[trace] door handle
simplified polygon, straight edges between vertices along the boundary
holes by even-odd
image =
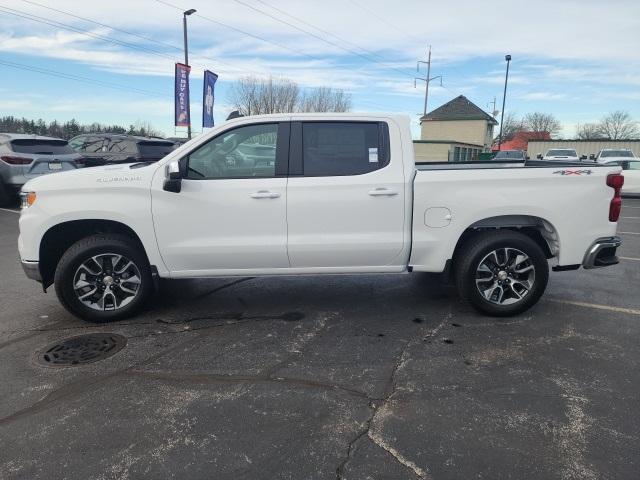
[[[254,192],[249,195],[250,197],[255,199],[268,198],[278,198],[282,195],[280,193],[267,191],[268,190],[259,190],[261,191]]]
[[[367,193],[371,196],[393,196],[398,195],[398,191],[392,190],[388,188],[377,188],[372,190],[371,190]]]

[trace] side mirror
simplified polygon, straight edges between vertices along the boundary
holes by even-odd
[[[589,159],[591,160],[595,160],[595,153],[594,155],[593,153],[589,155]]]
[[[526,160],[530,160],[530,156],[528,154],[525,158]]]
[[[541,160],[543,157],[541,153],[538,153],[536,157],[536,158]]]
[[[165,168],[166,176],[165,180],[163,184],[163,190],[171,192],[178,193],[181,191],[181,183],[182,177],[180,169],[180,165],[178,161],[171,161]]]
[[[581,157],[580,155],[580,160],[586,160],[588,158],[587,155],[582,155]]]

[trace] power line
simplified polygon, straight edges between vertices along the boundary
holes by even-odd
[[[338,48],[351,54],[359,56],[367,61],[372,62],[371,58],[356,51],[346,48],[341,45],[306,30],[273,15],[241,0],[233,0],[233,1],[270,18],[280,23],[287,25],[292,28],[315,38],[323,42]],[[373,62],[394,70],[404,75],[408,75],[408,73],[397,68],[381,62],[373,60]]]
[[[171,56],[148,48],[111,38],[81,29],[59,22],[25,12],[0,5],[0,11],[7,14],[33,21],[39,23],[70,31],[86,36],[120,46],[137,50],[157,56],[171,59],[175,58]]]
[[[291,48],[287,45],[272,41],[258,35],[256,35],[238,28],[224,23],[201,14],[202,13],[194,13],[193,16],[198,17],[211,23],[222,26],[265,43],[273,45],[301,56],[305,56],[314,60],[325,61],[325,59],[308,54],[296,49]],[[179,6],[163,0],[155,0],[156,2],[183,12],[183,8]]]
[[[106,24],[59,9],[55,8],[30,0],[21,0],[25,3],[63,14],[71,17],[116,31],[139,38],[143,40],[168,47],[181,52],[183,48],[176,45],[153,39],[149,37],[132,32]]]
[[[145,52],[160,57],[175,60],[173,56],[162,52],[101,35],[66,24],[22,11],[0,5],[0,12],[35,22],[48,25],[55,28],[59,28],[112,44]],[[2,62],[3,65],[28,71],[89,83],[107,87],[149,95],[165,96],[158,93],[152,93],[140,89],[130,88],[93,79],[27,65],[8,62]],[[52,10],[117,31],[142,38],[157,44],[166,44],[146,37],[99,22],[45,6],[32,1],[22,0],[28,3]],[[267,42],[274,43],[247,32],[227,26],[242,33]],[[225,25],[202,15],[197,16],[217,24]],[[182,10],[178,7],[161,0],[156,0],[157,2]],[[237,68],[252,73],[258,72]],[[217,62],[223,63],[218,60],[212,59]],[[309,56],[302,52],[301,55]],[[178,48],[167,44],[173,48]],[[379,104],[374,106],[378,108]]]
[[[369,56],[376,57],[387,63],[391,63],[389,60],[383,57],[379,54],[371,51],[339,36],[335,34],[323,29],[289,13],[263,0],[256,0],[260,3],[292,19],[310,27],[322,33],[330,36],[338,40],[338,41],[346,43],[364,52]]]
[[[68,24],[48,19],[26,12],[0,5],[0,11],[4,13],[54,27],[70,31],[102,41],[124,47],[140,51],[175,61],[175,57],[166,53],[138,45],[116,39],[78,28]],[[175,49],[182,50],[181,48],[167,43],[154,40],[144,36],[140,35],[83,17],[78,16],[65,11],[46,6],[29,0],[22,1],[51,10],[101,26],[130,35],[135,36],[160,45],[168,46]],[[251,73],[256,73],[242,68],[236,67],[226,62],[208,57],[200,56],[203,58],[211,60],[218,63],[225,64],[232,68]],[[204,68],[208,68],[203,65],[198,65]]]
[[[26,71],[34,72],[60,78],[74,80],[83,83],[93,84],[119,90],[155,97],[166,97],[166,95],[156,92],[140,89],[133,87],[129,87],[114,83],[97,80],[87,77],[61,72],[54,70],[48,69],[0,59],[0,64],[9,67]]]
[[[408,35],[405,30],[393,24],[383,17],[379,15],[372,10],[355,1],[356,0],[350,0],[350,2],[371,15],[383,23],[399,32],[407,38],[417,43],[423,43],[422,41],[411,35]]]

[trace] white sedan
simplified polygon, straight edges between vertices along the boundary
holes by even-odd
[[[624,160],[617,159],[606,162],[601,162],[608,164],[616,164],[622,166],[623,170],[624,182],[622,189],[622,193],[628,195],[640,195],[640,159]]]

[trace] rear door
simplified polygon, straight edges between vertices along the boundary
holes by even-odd
[[[321,268],[332,269],[389,266],[398,263],[404,240],[405,185],[402,158],[390,159],[389,125],[385,122],[302,121],[293,123],[290,156],[290,172],[287,191],[288,254],[292,268]]]

